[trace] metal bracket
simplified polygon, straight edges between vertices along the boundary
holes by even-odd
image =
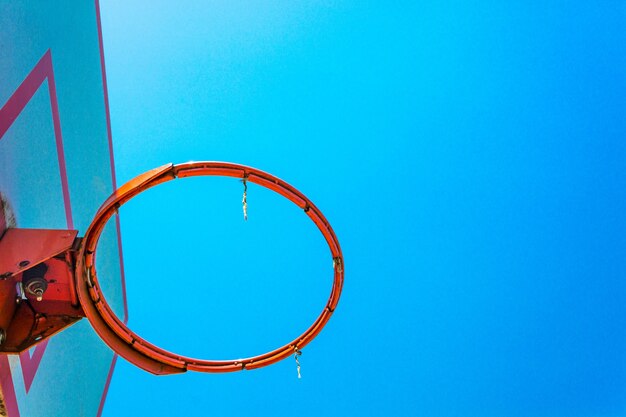
[[[79,241],[77,230],[28,229],[8,228],[0,239],[0,334],[5,333],[0,343],[0,353],[19,353],[39,343],[84,317],[84,313],[78,302],[74,279],[75,255]]]

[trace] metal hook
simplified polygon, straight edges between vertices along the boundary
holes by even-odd
[[[296,345],[294,348],[294,356],[297,368],[298,379],[301,379],[301,366],[299,361],[299,357],[300,357],[302,353]]]
[[[247,221],[247,180],[248,176],[249,175],[245,174],[242,180],[244,188],[242,202],[244,220]]]
[[[337,270],[337,272],[341,273],[343,272],[343,268],[341,259],[340,257],[337,257],[333,258],[333,268]]]

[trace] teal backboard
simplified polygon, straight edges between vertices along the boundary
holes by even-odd
[[[98,207],[116,187],[112,151],[99,8],[98,2],[35,2],[2,0],[0,4],[0,191],[2,202],[0,213],[0,234],[8,227],[64,229],[77,229],[80,233],[85,231]],[[19,355],[0,356],[0,386],[2,390],[4,413],[10,417],[91,416],[100,415],[116,359],[114,353],[99,339],[86,320],[82,320],[54,337]],[[119,225],[116,219],[108,224],[99,247],[99,266],[109,301],[120,317],[126,317]]]

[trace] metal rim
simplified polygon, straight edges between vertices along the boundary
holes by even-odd
[[[168,164],[147,172],[133,179],[114,192],[99,209],[83,238],[77,260],[76,273],[76,285],[80,303],[88,319],[98,334],[115,352],[140,368],[155,374],[165,374],[180,373],[189,370],[204,372],[230,372],[248,369],[254,369],[273,364],[299,351],[317,336],[332,315],[339,300],[344,278],[343,258],[337,238],[329,223],[318,208],[305,196],[289,184],[270,174],[248,166],[223,162],[191,162],[180,164]],[[143,339],[126,326],[112,311],[99,286],[95,264],[95,255],[99,238],[107,222],[121,206],[140,193],[159,184],[179,178],[195,176],[220,176],[233,177],[257,184],[276,192],[301,208],[316,225],[326,240],[332,255],[334,270],[333,284],[329,298],[322,312],[308,329],[294,340],[272,351],[244,359],[222,360],[217,361],[191,358],[166,351]]]

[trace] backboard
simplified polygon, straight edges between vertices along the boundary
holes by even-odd
[[[85,230],[101,202],[116,188],[111,139],[98,2],[37,2],[1,0],[0,9],[0,235],[9,227],[70,229]],[[49,340],[18,356],[0,356],[0,385],[5,415],[11,416],[92,416],[100,414],[116,358],[112,351],[100,340],[86,320],[82,320]],[[97,266],[106,272],[107,297],[119,317],[127,319],[118,218],[108,224],[100,243],[101,258]]]

